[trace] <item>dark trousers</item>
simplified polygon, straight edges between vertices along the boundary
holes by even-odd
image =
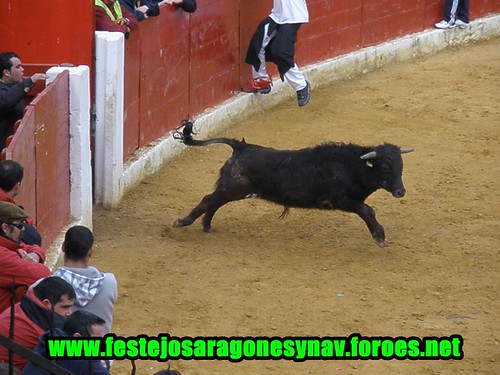
[[[450,23],[454,23],[458,19],[464,22],[469,23],[469,0],[445,0],[444,20]]]
[[[295,45],[297,38],[297,34],[301,24],[276,24],[270,17],[266,17],[258,26],[250,41],[245,60],[246,63],[252,65],[257,72],[260,67],[260,60],[258,56],[265,35],[264,34],[265,25],[269,25],[268,34],[269,36],[276,30],[276,35],[269,43],[265,51],[266,61],[274,62],[277,65],[282,81],[286,72],[295,65],[294,59],[295,51]]]

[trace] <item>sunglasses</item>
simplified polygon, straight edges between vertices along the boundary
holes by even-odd
[[[8,225],[11,225],[19,229],[19,230],[23,230],[24,228],[25,222],[17,223],[12,223],[12,222]]]

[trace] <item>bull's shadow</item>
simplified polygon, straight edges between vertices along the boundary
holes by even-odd
[[[205,196],[197,206],[186,216],[175,221],[174,228],[190,225],[203,214],[202,224],[205,232],[212,232],[211,220],[219,208],[230,202],[247,198],[260,198],[285,206],[281,218],[286,216],[290,207],[338,210],[355,213],[363,219],[378,246],[385,247],[389,245],[383,228],[376,219],[374,210],[364,202],[375,190],[384,189],[397,198],[405,196],[405,190],[402,180],[403,163],[401,154],[414,151],[386,143],[378,146],[364,146],[332,142],[298,150],[278,150],[227,138],[216,138],[202,141],[193,139],[193,123],[184,120],[182,130],[177,130],[174,134],[174,138],[190,146],[203,146],[215,143],[223,143],[232,147],[233,153],[220,170],[220,175],[213,192]]]

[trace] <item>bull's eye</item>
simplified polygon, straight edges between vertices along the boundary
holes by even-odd
[[[390,172],[390,167],[386,164],[382,164],[381,167],[382,172],[386,173],[389,172]]]

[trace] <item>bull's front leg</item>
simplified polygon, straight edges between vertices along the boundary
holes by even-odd
[[[358,203],[353,211],[353,212],[357,213],[366,224],[372,236],[376,243],[380,247],[388,247],[389,244],[385,237],[385,233],[384,229],[376,219],[374,210],[368,205],[364,203]]]

